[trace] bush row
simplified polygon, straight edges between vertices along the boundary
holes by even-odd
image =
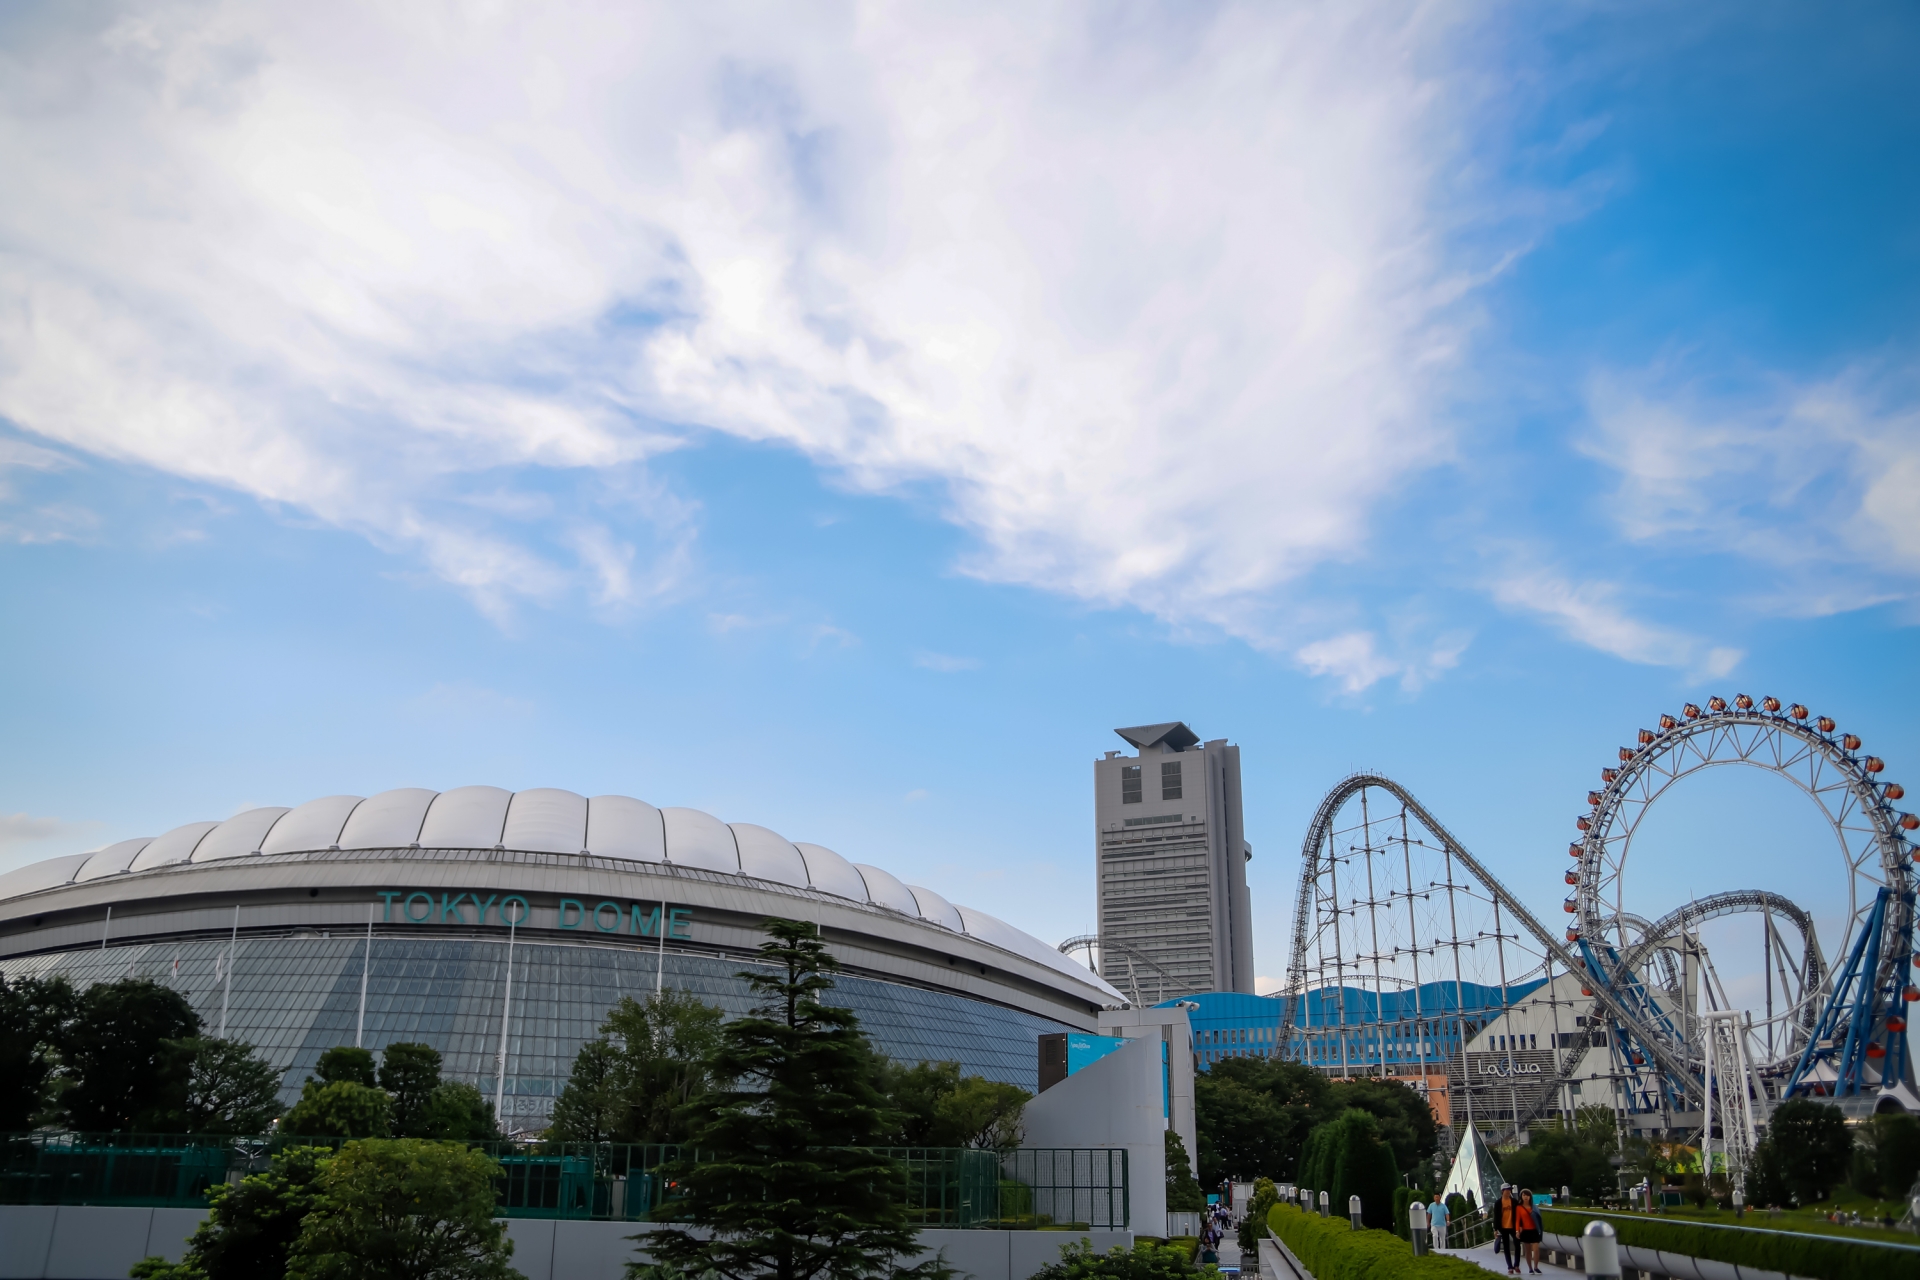
[[[1621,1244],[1737,1264],[1817,1280],[1858,1280],[1870,1276],[1878,1280],[1920,1280],[1920,1250],[1909,1251],[1811,1234],[1710,1226],[1673,1220],[1548,1209],[1543,1215],[1546,1232],[1578,1237],[1596,1215],[1613,1224]]]
[[[1415,1256],[1411,1244],[1384,1230],[1353,1230],[1346,1218],[1321,1218],[1285,1204],[1275,1206],[1268,1214],[1268,1226],[1317,1280],[1483,1280],[1485,1271],[1468,1261],[1443,1255]]]

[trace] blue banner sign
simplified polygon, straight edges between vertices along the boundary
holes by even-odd
[[[383,902],[383,921],[403,920],[413,924],[518,925],[661,938],[664,912],[665,938],[691,940],[691,908],[666,906],[661,903],[602,900],[594,903],[563,897],[551,905],[536,906],[520,895],[479,895],[471,892],[379,891],[375,895]]]

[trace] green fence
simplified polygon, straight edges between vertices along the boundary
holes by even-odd
[[[0,1203],[204,1207],[208,1188],[266,1169],[273,1152],[295,1145],[340,1146],[344,1140],[323,1138],[38,1133],[0,1137]],[[1024,1229],[1122,1227],[1128,1225],[1128,1171],[1125,1150],[1040,1149],[999,1152],[964,1149],[904,1148],[883,1150],[903,1171],[903,1196],[911,1220],[920,1226],[971,1229]],[[573,1218],[642,1222],[669,1218],[674,1187],[665,1170],[687,1154],[680,1146],[571,1142],[474,1142],[501,1164],[497,1202],[502,1216],[512,1218]]]

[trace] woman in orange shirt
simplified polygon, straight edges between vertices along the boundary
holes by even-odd
[[[1542,1238],[1542,1218],[1538,1208],[1533,1202],[1533,1194],[1530,1189],[1522,1188],[1519,1194],[1515,1214],[1515,1224],[1517,1237],[1528,1271],[1536,1275],[1541,1274],[1539,1261]]]

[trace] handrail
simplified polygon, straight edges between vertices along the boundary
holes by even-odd
[[[1753,1227],[1680,1218],[1670,1218],[1625,1212],[1552,1206],[1558,1212],[1575,1213],[1634,1222],[1645,1222],[1791,1237],[1797,1239],[1816,1238],[1920,1253],[1920,1245],[1819,1231],[1793,1231],[1774,1228]]]

